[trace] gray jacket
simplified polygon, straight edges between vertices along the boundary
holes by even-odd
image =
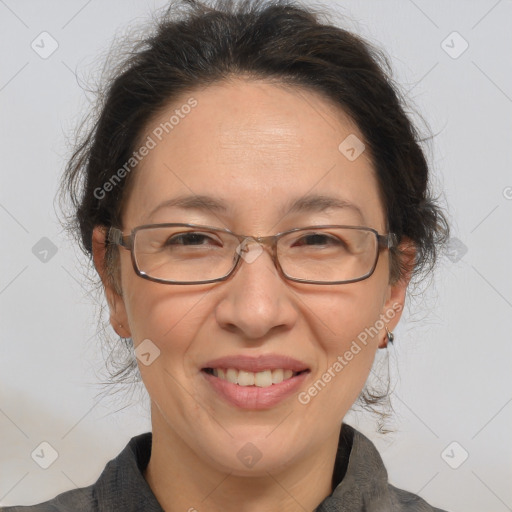
[[[340,435],[332,481],[334,492],[323,500],[313,512],[445,512],[440,509],[432,507],[417,495],[398,489],[388,483],[387,471],[377,450],[369,439],[349,425],[343,424]],[[164,512],[141,473],[149,462],[151,450],[152,433],[145,433],[132,438],[120,454],[106,465],[96,483],[87,487],[64,492],[51,500],[37,505],[9,507],[1,508],[3,512]]]

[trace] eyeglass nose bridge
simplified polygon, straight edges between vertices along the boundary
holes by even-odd
[[[278,236],[274,235],[255,237],[257,236],[243,235],[238,235],[239,242],[240,242],[236,249],[238,259],[244,259],[247,263],[251,263],[257,259],[264,249],[269,253],[275,265],[279,268],[277,260],[276,248]],[[258,248],[252,251],[245,249],[250,246],[255,246]],[[239,262],[237,261],[237,267]]]

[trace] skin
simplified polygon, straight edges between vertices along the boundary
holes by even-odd
[[[113,327],[120,336],[132,338],[136,346],[149,337],[162,353],[150,366],[138,365],[151,400],[153,450],[144,476],[165,511],[207,510],[211,511],[312,510],[330,493],[337,444],[343,417],[357,398],[369,374],[377,348],[386,346],[384,328],[305,406],[293,395],[267,411],[243,410],[226,403],[211,388],[199,370],[207,360],[231,354],[285,354],[305,361],[311,370],[300,391],[306,390],[348,349],[359,333],[396,305],[403,306],[409,277],[390,285],[388,250],[382,250],[375,273],[368,279],[351,284],[323,286],[283,281],[265,250],[252,264],[244,262],[228,281],[206,285],[172,285],[150,282],[134,274],[129,252],[120,247],[120,296],[107,282],[103,268],[105,231],[98,225],[93,234],[93,259],[105,286]],[[139,164],[123,216],[124,233],[141,224],[165,222],[189,222],[229,228],[236,233],[262,236],[309,224],[339,224],[366,225],[386,234],[385,216],[368,150],[351,162],[337,148],[350,133],[364,140],[357,128],[341,110],[316,92],[239,78],[185,95],[150,122],[142,135],[143,139],[192,95],[199,103]],[[359,205],[363,219],[347,208],[287,215],[282,210],[290,201],[310,193],[333,195]],[[148,214],[158,203],[182,194],[206,194],[226,201],[227,212],[163,209],[149,219]],[[248,441],[256,445],[262,456],[252,468],[243,466],[236,454]],[[386,326],[391,332],[401,318],[398,311]]]

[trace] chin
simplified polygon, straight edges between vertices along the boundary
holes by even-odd
[[[270,473],[280,470],[293,463],[300,449],[298,440],[294,439],[283,426],[277,428],[282,432],[272,431],[276,428],[276,423],[270,426],[255,427],[251,425],[245,428],[241,426],[235,429],[229,428],[230,433],[234,437],[224,436],[221,443],[217,434],[211,439],[210,446],[202,445],[200,449],[203,455],[208,452],[211,463],[219,469],[237,476],[266,476]],[[298,438],[304,442],[304,434]],[[282,437],[286,433],[286,438]],[[203,434],[202,439],[206,439]]]

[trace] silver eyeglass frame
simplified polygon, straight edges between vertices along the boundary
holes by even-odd
[[[159,224],[147,224],[138,226],[132,229],[130,233],[124,234],[121,229],[111,226],[108,232],[106,240],[110,243],[120,246],[130,251],[133,269],[138,276],[151,281],[166,284],[186,285],[215,283],[227,280],[239,268],[242,257],[240,252],[236,251],[233,265],[230,271],[223,276],[213,279],[198,281],[173,281],[152,277],[139,269],[135,256],[134,243],[137,232],[145,229],[163,227],[186,227],[202,229],[215,232],[222,232],[235,236],[242,245],[246,241],[254,241],[260,244],[271,256],[274,264],[279,273],[284,279],[300,283],[326,285],[341,284],[346,284],[361,281],[370,277],[374,272],[378,262],[381,249],[390,249],[398,245],[398,237],[395,233],[381,234],[375,229],[364,226],[342,225],[316,225],[295,228],[272,235],[260,237],[237,234],[228,229],[209,226],[185,223],[161,223]],[[277,242],[281,237],[294,232],[304,230],[323,229],[325,228],[335,228],[354,229],[372,232],[377,239],[376,252],[372,268],[364,275],[355,279],[339,281],[318,281],[295,278],[287,275],[283,270],[277,256]]]

